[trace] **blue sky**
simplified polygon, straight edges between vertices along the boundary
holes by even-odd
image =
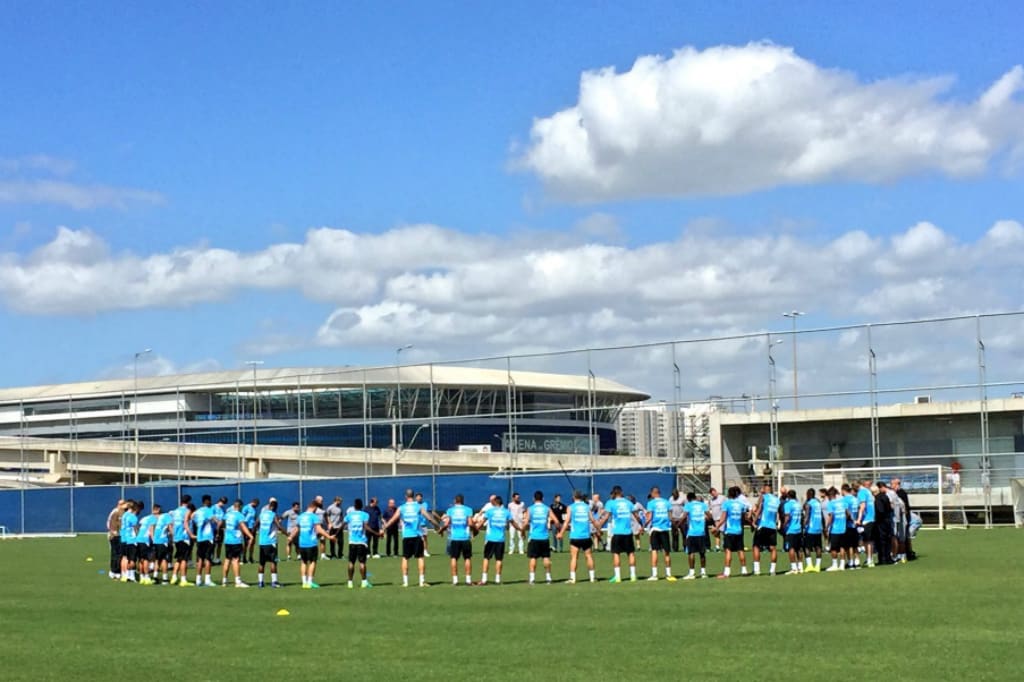
[[[862,3],[841,8],[819,3],[738,3],[717,7],[651,2],[638,7],[618,3],[394,4],[135,7],[10,2],[0,10],[0,256],[0,315],[7,351],[0,363],[6,385],[75,380],[122,372],[135,349],[155,348],[148,372],[236,366],[253,356],[278,365],[390,363],[395,346],[415,340],[414,360],[432,360],[780,328],[778,310],[807,308],[816,325],[1021,308],[1020,254],[1023,150],[1019,28],[1024,12],[1012,3]],[[842,250],[850,275],[827,283],[794,265],[829,256]],[[316,228],[350,231],[359,245],[329,258],[307,235]],[[590,151],[574,145],[575,127],[543,135],[537,126],[567,111],[585,127]],[[772,253],[771,291],[738,297],[757,277],[764,253]],[[644,72],[646,101],[623,77],[648,54],[659,57]],[[515,292],[518,272],[538,280],[537,262],[554,264],[540,284]],[[774,65],[756,97],[743,69]],[[1004,77],[1008,93],[983,113],[980,98]],[[390,250],[396,231],[411,225],[435,226]],[[581,98],[581,74],[614,69],[594,79],[593,99]],[[780,181],[780,170],[806,163],[813,149],[815,167]],[[280,261],[276,245],[307,245],[302,255]],[[651,287],[683,287],[675,299],[644,293]],[[596,266],[612,272],[604,284],[586,273]],[[849,253],[851,232],[871,242]],[[758,142],[776,135],[787,142],[758,148]],[[735,90],[707,84],[736,78]],[[481,294],[467,304],[464,286]]]

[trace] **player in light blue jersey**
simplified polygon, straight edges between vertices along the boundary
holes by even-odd
[[[611,498],[605,506],[602,515],[597,521],[599,527],[610,521],[612,534],[610,547],[613,554],[613,567],[614,575],[608,582],[617,583],[622,581],[621,573],[620,554],[627,554],[630,571],[630,581],[636,581],[635,548],[632,531],[632,523],[636,516],[632,503],[624,497],[620,486],[614,486],[611,492]]]
[[[646,508],[647,512],[646,526],[649,532],[649,536],[651,559],[651,575],[647,580],[652,581],[657,581],[658,552],[662,552],[664,556],[665,572],[666,580],[673,582],[677,579],[672,575],[671,563],[671,546],[673,521],[671,515],[671,504],[669,500],[662,498],[658,487],[653,487],[650,492],[649,500]]]
[[[528,532],[527,554],[529,562],[529,574],[528,581],[530,585],[535,584],[535,576],[537,560],[542,559],[545,572],[547,585],[552,583],[551,566],[550,529],[557,524],[557,519],[549,506],[543,502],[543,492],[538,490],[534,494],[534,502],[526,510],[526,520]]]
[[[823,523],[822,502],[817,498],[814,488],[809,488],[806,493],[806,497],[803,507],[803,520],[804,528],[802,540],[802,545],[805,556],[805,573],[820,573],[821,569],[822,549],[822,539],[824,528]],[[812,552],[816,555],[812,558]]]
[[[151,564],[153,558],[151,540],[151,535],[156,519],[152,514],[147,514],[139,518],[139,526],[136,535],[136,548],[139,585],[152,586],[154,582],[150,576]],[[138,501],[140,515],[145,506],[145,502]]]
[[[825,511],[826,523],[829,530],[829,548],[832,561],[826,572],[844,570],[847,556],[846,530],[852,521],[850,517],[850,508],[847,502],[840,496],[839,492],[833,487],[828,490],[829,499]]]
[[[156,519],[151,535],[151,546],[153,547],[155,564],[154,576],[161,575],[160,584],[168,584],[168,578],[167,566],[172,557],[172,538],[173,516],[170,512],[165,512],[160,504],[154,504],[153,514]]]
[[[379,536],[381,532],[369,527],[370,515],[365,511],[362,499],[356,498],[351,509],[345,514],[342,523],[342,529],[347,528],[349,543],[347,589],[354,589],[353,581],[356,562],[358,563],[361,577],[361,588],[366,589],[372,587],[368,580],[366,563],[369,553],[368,533]]]
[[[268,565],[271,573],[271,588],[280,588],[277,571],[278,566],[277,532],[285,532],[277,513],[278,503],[277,498],[271,497],[266,507],[261,510],[258,517],[258,537],[259,551],[258,586],[262,589],[265,585],[265,576]]]
[[[754,522],[755,529],[753,553],[753,576],[760,576],[760,558],[763,551],[770,551],[770,561],[769,576],[776,575],[777,554],[778,516],[781,504],[780,498],[773,493],[771,483],[765,482],[762,486],[761,495],[751,515]]]
[[[845,534],[845,544],[847,560],[846,568],[850,569],[859,568],[859,560],[857,551],[860,540],[856,524],[859,506],[858,501],[850,484],[846,483],[841,486],[841,499],[847,506],[849,516]]]
[[[225,552],[225,557],[222,570],[222,586],[226,586],[229,568],[233,571],[234,579],[235,588],[248,588],[249,586],[240,579],[240,563],[246,544],[253,539],[253,535],[245,521],[245,515],[242,510],[243,504],[241,499],[236,499],[231,507],[225,512],[223,522],[223,533]]]
[[[866,552],[866,561],[865,565],[869,568],[874,568],[874,557],[875,507],[870,481],[866,479],[859,483],[856,494],[858,509],[855,521],[860,539],[860,552]]]
[[[416,493],[415,500],[427,514],[421,519],[419,529],[423,544],[423,551],[424,557],[430,558],[429,545],[429,530],[431,526],[438,528],[438,519],[431,510],[429,502],[425,501],[422,493]]]
[[[686,549],[688,557],[689,571],[683,580],[692,580],[696,578],[695,571],[696,556],[700,556],[700,578],[706,578],[706,554],[708,550],[707,533],[707,524],[713,520],[708,504],[698,499],[695,493],[689,492],[686,496],[687,501],[683,508],[682,520],[686,528]]]
[[[212,499],[210,495],[203,495],[202,504],[191,516],[195,527],[196,547],[196,586],[214,587],[210,573],[212,564],[214,543],[218,525],[212,505]]]
[[[567,584],[574,584],[576,580],[576,573],[579,552],[584,552],[591,583],[596,582],[593,554],[593,533],[600,533],[600,528],[591,512],[591,505],[586,502],[582,491],[576,489],[573,494],[573,503],[568,506],[563,524],[558,534],[560,538],[569,530],[570,548],[569,579]]]
[[[740,497],[741,491],[737,485],[729,488],[727,498],[722,504],[722,515],[715,527],[715,533],[724,533],[724,542],[725,552],[723,573],[717,577],[721,579],[728,579],[731,574],[731,562],[733,553],[738,553],[742,576],[747,574],[744,539],[744,527],[747,522],[750,508]]]
[[[464,565],[464,577],[466,586],[472,584],[471,560],[472,556],[472,535],[475,529],[475,524],[473,510],[464,504],[464,497],[460,494],[456,494],[453,505],[446,510],[442,517],[441,522],[440,532],[449,531],[448,553],[450,560],[450,565],[452,585],[458,585],[458,561],[462,558]]]
[[[477,527],[486,524],[484,555],[480,585],[486,585],[488,581],[488,573],[491,561],[495,561],[495,584],[501,584],[501,574],[506,545],[506,534],[511,527],[518,532],[521,528],[518,521],[507,507],[503,506],[503,499],[499,496],[493,495],[484,511],[477,516]]]
[[[320,538],[329,538],[329,534],[321,525],[318,514],[319,504],[314,500],[309,503],[305,512],[299,515],[297,521],[290,534],[297,545],[301,562],[300,571],[302,582],[302,589],[318,589],[319,585],[314,581]]]
[[[192,542],[196,539],[192,529],[192,516],[194,509],[190,494],[181,496],[180,504],[172,513],[173,520],[172,531],[172,537],[174,544],[174,561],[172,569],[171,584],[177,584],[182,587],[191,587],[192,583],[188,580],[187,571],[192,552]]]
[[[419,587],[425,587],[429,586],[425,579],[425,566],[424,557],[425,549],[421,532],[421,524],[425,521],[436,528],[438,524],[429,511],[416,501],[414,492],[410,489],[406,491],[405,502],[399,507],[397,512],[384,526],[385,533],[390,526],[400,524],[402,540],[402,565],[403,587],[408,587],[408,561],[413,558],[417,558],[419,573]]]
[[[251,536],[246,542],[243,552],[242,563],[254,563],[254,555],[257,542],[258,519],[260,499],[254,498],[242,509],[243,515],[243,519],[247,527],[251,532]]]
[[[137,514],[139,507],[137,502],[133,500],[126,500],[126,509],[121,518],[120,537],[122,552],[120,582],[134,582],[137,557],[136,538],[139,520]]]
[[[782,508],[782,517],[781,521],[784,534],[784,545],[789,557],[790,567],[787,575],[800,575],[803,571],[803,505],[798,501],[796,491],[789,490]]]

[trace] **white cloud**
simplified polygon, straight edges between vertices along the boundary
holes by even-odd
[[[158,192],[128,187],[120,187],[102,184],[76,182],[67,178],[77,167],[73,161],[41,154],[13,158],[0,158],[0,204],[45,204],[60,205],[76,210],[84,210],[108,207],[122,209],[135,204],[159,205],[165,203],[165,197]]]
[[[76,165],[72,160],[64,159],[43,154],[36,154],[13,158],[0,158],[0,174],[41,172],[52,175],[63,176],[69,174],[75,169]]]
[[[582,73],[577,104],[533,122],[528,148],[515,164],[536,174],[554,196],[576,202],[659,196],[731,195],[779,186],[844,181],[877,183],[927,171],[957,177],[981,174],[1000,151],[1018,157],[1024,149],[1024,105],[1018,97],[1024,88],[1024,67],[1015,66],[973,102],[952,101],[948,96],[951,78],[897,78],[866,83],[851,73],[815,65],[788,48],[765,43],[678,50],[670,56],[642,56],[624,73],[608,68]]]

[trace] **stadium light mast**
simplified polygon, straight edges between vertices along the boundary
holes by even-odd
[[[783,313],[783,317],[789,318],[792,322],[792,348],[793,370],[793,400],[794,410],[799,409],[798,394],[798,377],[796,327],[798,317],[805,315],[805,313],[797,310]]]
[[[255,461],[256,455],[258,416],[258,399],[257,368],[265,364],[263,360],[249,360],[244,363],[252,369],[253,403],[253,417],[252,424],[253,428],[251,450],[251,456]],[[244,467],[239,467],[239,477],[241,478],[244,473]],[[301,392],[299,398],[301,401]]]
[[[152,348],[148,348],[134,353],[133,364],[133,419],[134,441],[134,484],[139,486],[140,478],[140,445],[138,415],[138,365],[140,357],[152,353]]]
[[[393,440],[392,446],[396,451],[404,446],[404,433],[402,430],[402,413],[401,396],[402,392],[401,375],[401,354],[402,352],[413,348],[413,344],[406,344],[395,349],[396,385],[396,418],[395,425],[392,430]]]
[[[778,409],[777,403],[775,398],[776,376],[776,363],[773,354],[773,347],[782,343],[783,339],[772,339],[770,332],[767,336],[768,344],[768,359],[770,367],[769,392],[770,424],[770,435],[769,462],[773,464],[777,455],[778,445],[778,423],[777,419]]]

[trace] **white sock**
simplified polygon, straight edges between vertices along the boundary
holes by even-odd
[[[465,577],[465,582],[467,585],[471,585],[472,583],[470,575],[467,574]]]
[[[728,577],[731,573],[731,568],[730,566],[726,566],[723,570],[723,574]]]
[[[656,567],[652,567],[651,570],[651,576],[653,577],[657,577],[657,569]]]
[[[631,579],[635,579],[636,577],[636,567],[634,566],[630,566],[630,575]]]
[[[806,565],[807,567],[811,567],[812,565],[812,559],[811,557],[807,557],[805,560]]]
[[[408,577],[407,575],[403,575],[403,586],[408,586],[409,582]]]
[[[501,582],[501,575],[499,572],[495,577],[495,582],[496,584],[500,584]]]
[[[706,569],[707,568],[703,567],[701,569],[701,574],[702,576],[706,576]]]
[[[760,562],[758,561],[754,561],[753,564],[753,573],[756,574],[760,574]]]
[[[271,575],[272,584],[276,584],[278,581],[278,574],[274,571]]]
[[[614,575],[617,580],[621,577],[621,571],[620,567],[615,567],[614,570]]]
[[[771,574],[775,574],[776,570],[776,562],[771,562],[770,564],[769,573]]]
[[[458,584],[458,580],[457,576],[452,576],[452,583],[453,585],[457,585]]]
[[[570,578],[569,576],[570,581],[571,581],[575,582],[576,578],[576,572],[574,571],[570,571]]]
[[[746,566],[742,566],[741,569],[741,573],[742,575],[746,575],[748,574]]]
[[[421,586],[425,584],[425,576],[422,572],[419,576],[419,583]]]
[[[822,559],[820,558],[822,557],[817,557],[815,561],[815,566],[820,569]]]
[[[688,576],[694,576],[695,574],[695,573],[694,569],[689,569],[688,574]]]
[[[589,575],[589,580],[594,583],[596,579],[596,575],[595,570],[590,570],[588,571]]]
[[[672,570],[670,566],[666,566],[665,569],[665,576],[667,577],[671,577],[672,575]]]
[[[236,576],[235,579],[235,584],[241,584],[242,582],[240,576]]]
[[[550,582],[552,581],[552,577],[550,571],[546,571],[545,575],[546,577],[546,582]]]
[[[258,575],[258,584],[261,586],[265,584],[264,575],[265,574],[261,573],[259,574]]]
[[[531,584],[535,582],[535,574],[533,571],[529,571],[529,583],[531,583]]]
[[[486,584],[488,580],[488,576],[487,572],[483,572],[482,574],[481,581],[482,584]]]

